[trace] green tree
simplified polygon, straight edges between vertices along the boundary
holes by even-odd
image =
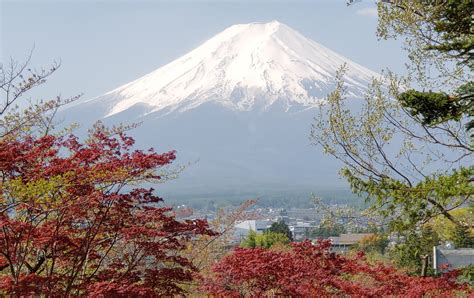
[[[413,116],[418,117],[424,125],[434,125],[451,120],[459,121],[463,117],[473,118],[474,114],[474,84],[470,75],[464,78],[461,74],[465,70],[469,72],[473,70],[474,40],[472,18],[473,4],[472,0],[448,0],[438,1],[404,0],[388,0],[378,2],[380,19],[378,31],[379,37],[388,38],[404,36],[410,56],[421,78],[421,88],[429,87],[429,90],[420,90],[410,89],[400,94],[398,98],[402,104]],[[436,75],[441,81],[426,75],[432,61],[440,75]],[[445,84],[439,85],[451,75],[455,76],[454,80],[450,79],[451,90],[441,90]],[[474,127],[473,119],[466,124],[467,131]],[[450,71],[446,64],[456,64]]]
[[[469,134],[472,112],[472,34],[466,27],[472,10],[466,9],[472,1],[384,1],[378,1],[379,24],[377,34],[382,39],[400,37],[405,38],[405,48],[408,52],[408,75],[402,78],[388,71],[369,85],[361,109],[348,108],[346,89],[342,79],[346,70],[343,66],[338,74],[336,88],[327,98],[327,105],[321,109],[321,115],[315,119],[311,135],[314,144],[322,146],[324,151],[342,161],[346,165],[340,172],[349,182],[354,192],[366,198],[372,204],[372,209],[390,220],[390,225],[393,230],[403,231],[417,227],[440,215],[459,227],[469,227],[468,223],[458,221],[450,212],[473,201],[474,188],[472,181],[474,170],[472,163],[473,148]]]
[[[248,234],[241,243],[240,247],[251,248],[255,248],[256,246],[256,241],[257,235],[256,231],[252,230],[250,230]]]
[[[409,90],[400,94],[399,99],[403,106],[409,110],[411,115],[415,117],[420,117],[420,121],[426,125],[433,125],[452,120],[458,121],[466,114],[471,117],[474,116],[474,102],[473,100],[474,82],[468,82],[457,89],[451,94],[443,92]],[[474,126],[474,122],[471,120],[467,125],[467,130],[471,130]]]
[[[319,226],[311,232],[311,237],[316,238],[320,237],[325,238],[333,236],[340,236],[340,234],[345,233],[346,229],[344,225],[337,222],[335,222],[331,220],[323,220]]]
[[[380,234],[375,234],[364,237],[359,243],[358,242],[356,249],[359,250],[363,251],[367,253],[374,252],[376,252],[380,254],[384,254],[385,250],[387,247],[389,243],[389,241],[386,235]]]
[[[453,235],[453,244],[458,248],[469,248],[474,247],[474,238],[471,234],[469,228],[465,227],[460,227],[456,229],[455,228]]]
[[[464,226],[458,226],[454,224],[445,218],[441,216],[435,218],[428,223],[438,234],[441,241],[447,242],[451,242],[457,247],[474,247],[474,227],[471,226],[474,221],[474,208],[472,205],[467,207],[458,208],[449,213],[458,221],[464,223]]]
[[[429,227],[425,227],[415,231],[410,231],[403,234],[402,235],[405,240],[400,243],[395,245],[389,252],[390,257],[395,264],[399,267],[407,270],[411,273],[421,275],[426,275],[434,273],[427,262],[432,253],[433,247],[439,244],[439,238],[436,232]]]
[[[291,242],[285,234],[268,231],[266,231],[263,233],[256,233],[255,231],[251,230],[245,239],[241,242],[241,247],[248,248],[253,248],[258,247],[265,248],[269,248],[276,244],[281,244],[286,245]]]
[[[382,38],[393,38],[401,35],[406,38],[407,42],[411,40],[412,52],[414,56],[431,54],[429,52],[441,53],[461,64],[472,64],[474,42],[472,35],[472,14],[473,4],[471,0],[446,0],[434,1],[412,0],[377,0],[379,17],[380,20],[377,35]],[[414,53],[420,49],[428,53]],[[357,1],[349,0],[348,5],[352,4]]]
[[[293,241],[293,237],[291,232],[288,226],[285,222],[280,220],[280,221],[272,223],[272,225],[264,232],[266,233],[270,232],[283,234],[284,235],[291,241]]]
[[[271,232],[265,232],[257,235],[256,240],[256,246],[258,247],[269,248],[276,244],[279,244],[286,245],[290,243],[290,241],[286,235],[281,233]]]
[[[474,286],[474,264],[472,264],[467,266],[462,269],[461,281],[464,282],[464,281],[469,283],[472,286]]]

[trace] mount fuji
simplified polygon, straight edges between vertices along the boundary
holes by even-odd
[[[333,160],[322,155],[319,149],[311,146],[308,138],[313,117],[317,115],[317,108],[334,88],[336,71],[345,63],[347,70],[345,80],[349,97],[356,99],[362,97],[370,81],[378,74],[305,37],[285,24],[274,21],[267,23],[255,23],[234,25],[226,29],[187,54],[152,72],[103,95],[70,107],[63,114],[67,121],[74,121],[86,126],[98,119],[110,124],[121,122],[142,122],[140,126],[131,132],[140,147],[153,147],[159,151],[177,149],[179,164],[191,163],[179,178],[163,185],[164,191],[174,194],[241,193],[256,195],[266,190],[317,189],[341,186],[342,182],[337,177],[338,164]]]

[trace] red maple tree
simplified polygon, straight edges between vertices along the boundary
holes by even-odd
[[[131,149],[135,141],[122,132],[112,133],[99,125],[92,131],[89,139],[82,143],[74,136],[38,136],[30,135],[24,138],[0,138],[0,294],[15,296],[42,295],[49,296],[149,296],[170,295],[184,293],[181,284],[191,281],[196,270],[189,259],[182,257],[179,253],[190,239],[202,234],[213,235],[205,220],[177,221],[169,208],[159,206],[161,199],[153,194],[153,189],[139,187],[138,183],[157,180],[161,178],[156,171],[175,160],[175,151],[159,154],[151,150],[145,152]]]
[[[457,272],[453,271],[438,278],[409,276],[390,267],[382,265],[370,265],[363,261],[362,253],[355,258],[350,258],[330,252],[330,242],[324,240],[315,245],[308,241],[300,243],[293,243],[291,250],[281,251],[259,248],[237,248],[232,254],[228,255],[218,262],[213,268],[214,275],[203,282],[202,289],[213,295],[229,297],[239,297],[244,296],[259,297],[271,295],[275,296],[322,297],[346,296],[365,297],[399,296],[408,297],[421,297],[426,294],[432,297],[450,297],[463,292],[468,293],[472,290],[467,286],[456,282]]]

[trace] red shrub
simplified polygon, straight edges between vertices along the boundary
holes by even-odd
[[[418,297],[428,294],[432,297],[445,297],[454,296],[455,291],[472,291],[465,285],[461,285],[456,282],[457,272],[452,272],[438,278],[409,276],[392,268],[381,265],[371,266],[364,262],[363,255],[353,258],[348,258],[329,251],[330,242],[319,242],[316,246],[307,241],[300,243],[294,243],[291,251],[277,251],[259,248],[251,249],[238,248],[231,254],[225,257],[213,267],[214,276],[204,281],[202,289],[211,294],[227,296],[265,296],[269,294],[280,296],[291,296],[318,297],[348,295],[359,297],[377,297],[389,295],[399,295],[405,297]]]
[[[187,221],[177,221],[171,213],[171,209],[157,206],[161,199],[153,194],[153,189],[133,188],[136,183],[161,179],[155,171],[175,159],[175,152],[159,154],[151,150],[146,152],[132,149],[133,139],[122,134],[112,137],[103,129],[98,126],[87,143],[80,143],[75,136],[63,137],[48,136],[18,140],[1,139],[0,144],[0,271],[0,295],[24,296],[31,295],[60,296],[136,296],[169,295],[182,293],[181,283],[191,281],[196,270],[190,260],[179,256],[179,251],[184,248],[188,240],[199,234],[214,234],[208,228],[207,222],[199,220]]]

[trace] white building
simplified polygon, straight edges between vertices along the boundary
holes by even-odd
[[[234,227],[234,238],[238,241],[239,241],[244,238],[249,234],[250,230],[257,231],[255,232],[260,233],[269,228],[274,221],[270,220],[244,220],[246,221],[241,221],[237,223]]]
[[[292,233],[294,241],[301,240],[307,238],[307,236],[313,229],[317,228],[317,226],[313,224],[306,222],[298,222],[294,225],[290,225],[289,228]]]

